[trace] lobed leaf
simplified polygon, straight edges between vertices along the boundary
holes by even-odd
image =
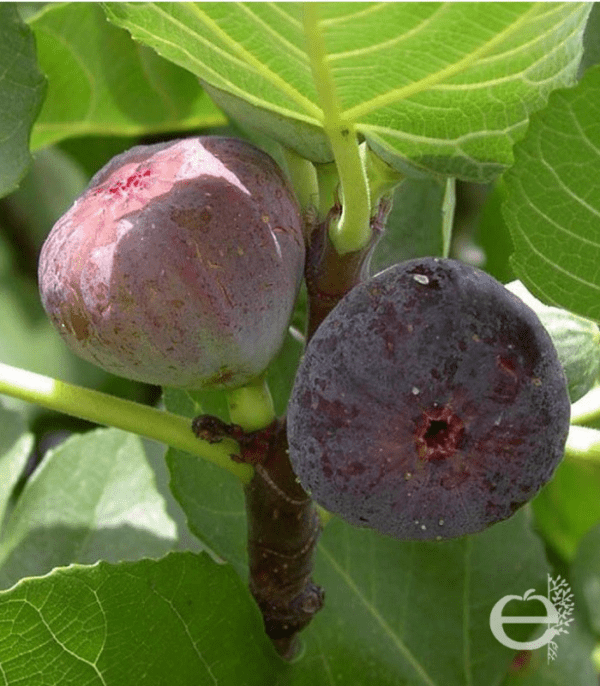
[[[511,146],[523,135],[530,113],[543,106],[550,90],[573,83],[582,52],[582,34],[590,8],[589,4],[499,3],[350,3],[319,3],[316,36],[308,32],[302,3],[106,3],[105,8],[110,19],[162,55],[198,75],[213,98],[233,117],[253,126],[314,162],[331,162],[330,126],[354,131],[395,168],[410,175],[443,174],[477,181],[490,180],[512,162]],[[322,43],[326,51],[322,57],[314,53]]]
[[[188,72],[157,56],[155,52],[137,44],[123,31],[108,23],[99,5],[95,3],[60,3],[47,7],[31,19],[30,25],[36,37],[39,63],[48,78],[48,94],[32,134],[31,149],[36,149],[69,137],[93,134],[108,135],[136,135],[175,130],[186,130],[225,123],[225,119],[200,87],[196,79]]]
[[[596,181],[600,176],[600,66],[589,69],[575,88],[552,93],[547,108],[532,118],[527,137],[515,148],[515,165],[505,175],[506,199],[503,206],[503,214],[510,229],[515,249],[511,263],[518,278],[540,299],[547,304],[555,305],[600,322],[600,280],[598,274],[600,259],[600,186]]]

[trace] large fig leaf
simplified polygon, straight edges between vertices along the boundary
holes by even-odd
[[[547,108],[533,117],[527,137],[515,147],[515,166],[505,174],[506,199],[503,208],[504,217],[510,229],[515,249],[511,262],[517,276],[535,296],[547,304],[558,306],[585,317],[600,321],[600,281],[598,267],[600,260],[600,105],[600,65],[589,69],[575,88],[556,92],[551,97]]]
[[[394,167],[410,175],[444,174],[482,182],[495,176],[512,162],[511,146],[523,135],[531,112],[544,106],[550,90],[573,83],[582,52],[582,36],[590,4],[500,3],[341,3],[173,3],[109,3],[104,6],[110,19],[163,56],[197,74],[217,103],[235,118],[253,126],[315,162],[332,161],[331,135],[354,133]]]

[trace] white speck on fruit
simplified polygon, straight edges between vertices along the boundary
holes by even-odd
[[[422,530],[426,530],[426,525],[422,524],[421,527]]]
[[[429,283],[429,279],[426,275],[420,274],[415,274],[413,277],[414,280],[423,285],[427,285]]]
[[[444,520],[442,519],[440,519],[438,523],[441,527],[444,523]]]
[[[420,391],[417,387],[413,387],[412,389],[412,393],[413,395],[417,395],[421,392]]]

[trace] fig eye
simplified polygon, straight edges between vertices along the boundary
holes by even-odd
[[[464,432],[464,425],[460,418],[448,408],[436,408],[423,413],[422,419],[416,433],[416,447],[418,456],[422,460],[443,460],[451,457],[460,447]]]

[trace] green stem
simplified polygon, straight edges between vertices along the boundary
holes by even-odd
[[[445,194],[442,206],[442,226],[443,248],[443,257],[448,257],[450,253],[452,234],[454,222],[454,216],[456,200],[456,186],[454,178],[449,177],[446,182]]]
[[[319,216],[321,220],[326,217],[329,211],[334,207],[336,200],[336,194],[340,185],[340,180],[336,165],[333,163],[316,164],[316,170],[319,194],[319,207],[318,205]]]
[[[390,196],[395,188],[404,180],[405,176],[394,169],[377,155],[372,152],[365,141],[359,147],[363,167],[366,171],[370,193],[372,214],[376,212],[378,208],[380,200],[385,196]]]
[[[330,239],[340,255],[360,250],[368,244],[371,236],[370,215],[371,208],[368,183],[360,155],[356,131],[353,121],[344,117],[337,95],[335,84],[329,65],[327,51],[319,22],[319,3],[304,3],[304,29],[314,82],[318,94],[323,115],[323,128],[329,140],[339,175],[343,202],[343,210],[339,222],[332,222],[330,228]]]
[[[250,481],[254,470],[248,465],[231,461],[230,454],[240,454],[238,443],[229,439],[213,444],[198,439],[192,432],[190,418],[158,410],[142,404],[64,382],[48,377],[0,363],[0,393],[89,421],[118,428],[144,436],[210,461],[229,471],[246,483]]]
[[[265,428],[273,422],[276,416],[270,391],[266,379],[266,375],[262,375],[245,386],[228,391],[226,395],[229,407],[230,419],[232,423],[241,426],[246,432],[250,432]]]
[[[565,449],[565,457],[582,461],[594,462],[600,465],[600,431],[591,428],[571,425],[569,432]]]
[[[310,161],[302,157],[290,149],[282,146],[288,172],[302,211],[310,207],[317,207],[319,200],[319,192],[315,167]]]

